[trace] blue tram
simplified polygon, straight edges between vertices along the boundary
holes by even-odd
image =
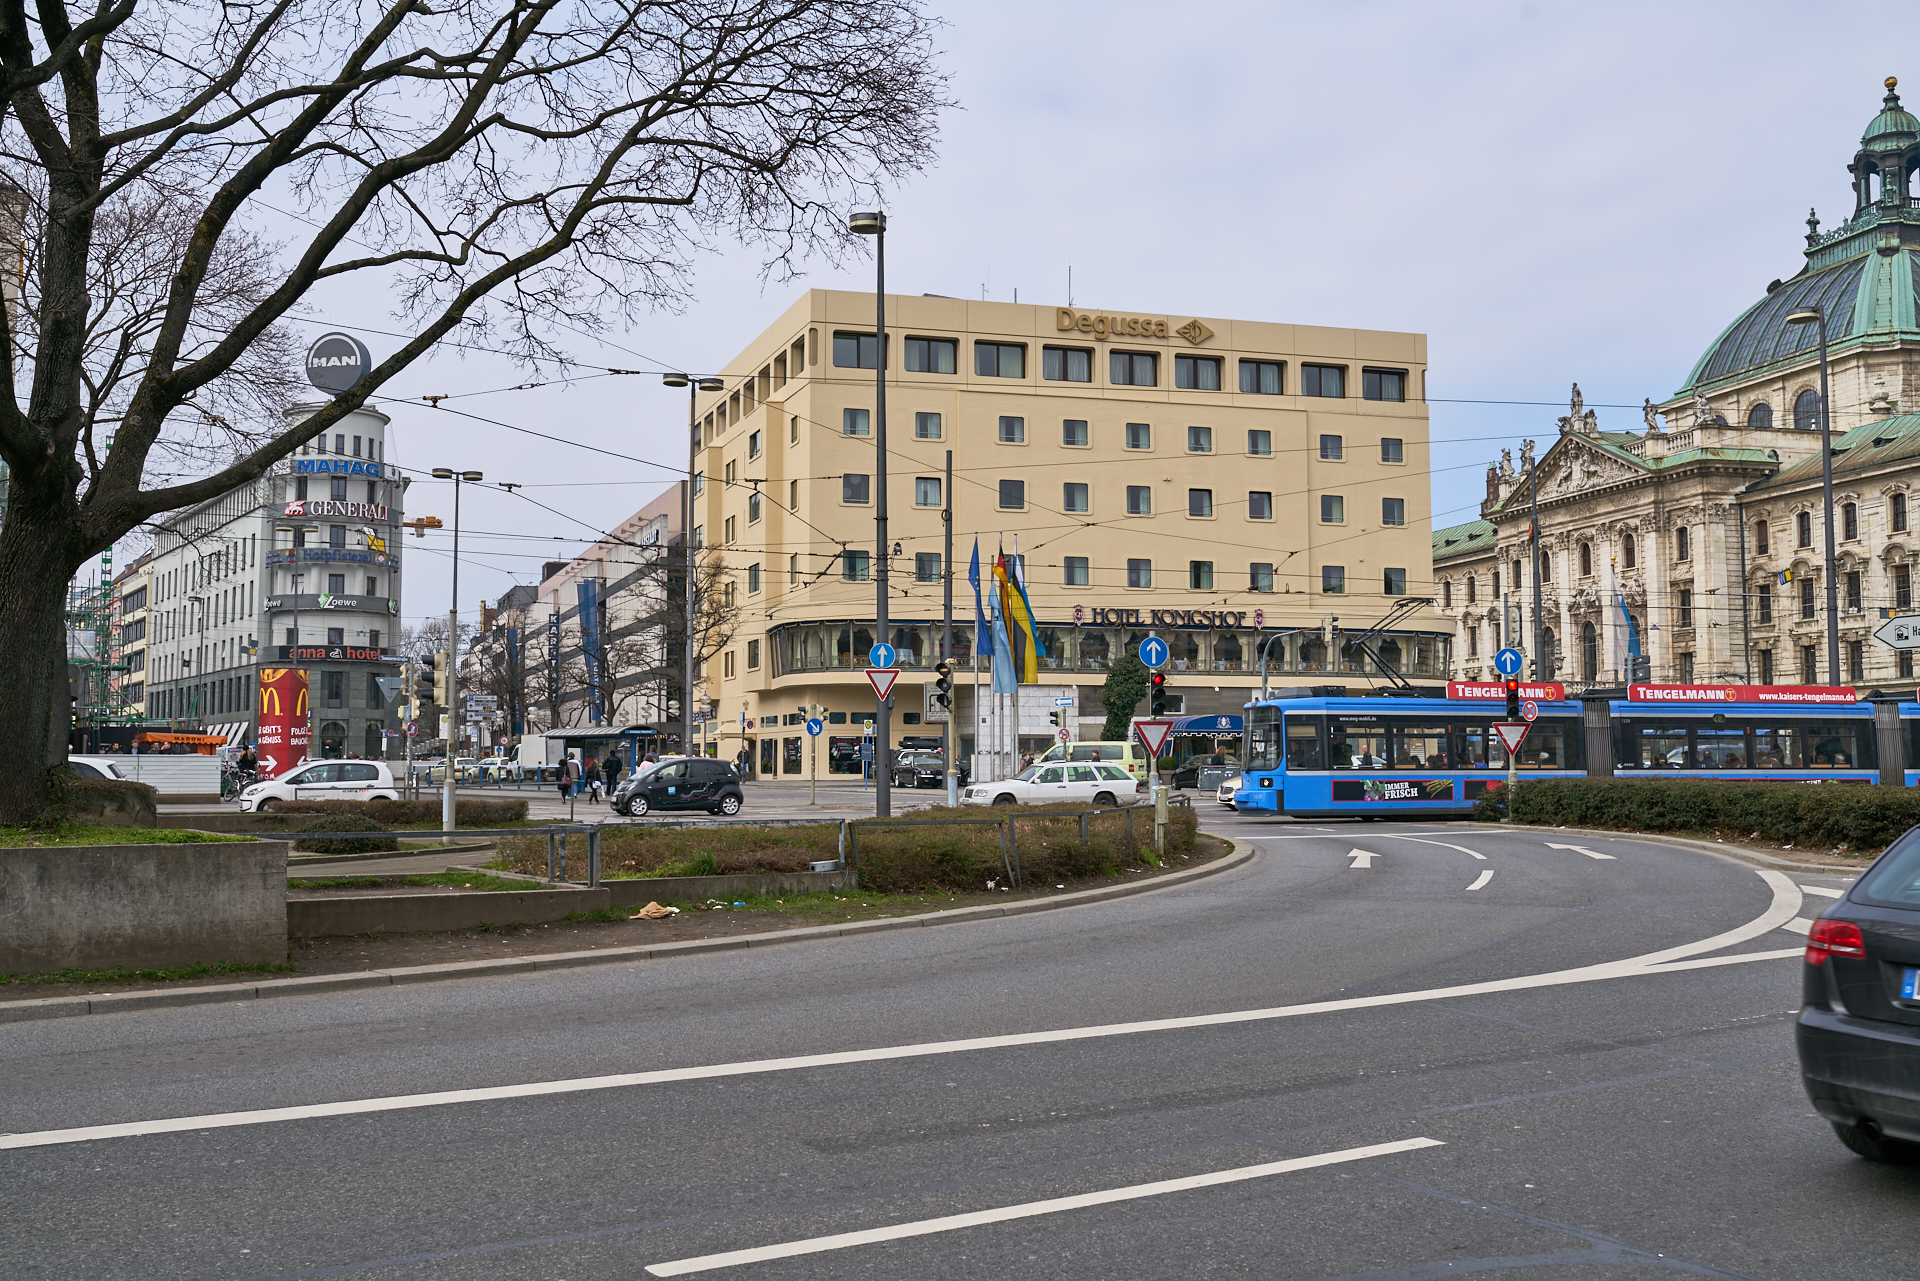
[[[1859,701],[1851,688],[1630,686],[1626,699],[1569,701],[1558,686],[1550,686],[1518,754],[1521,780],[1588,775],[1702,777],[1818,782],[1879,782],[1881,776],[1874,704]],[[1505,785],[1509,762],[1491,726],[1505,719],[1503,702],[1485,696],[1500,687],[1452,684],[1446,699],[1396,696],[1278,698],[1250,704],[1245,778],[1234,797],[1235,810],[1312,817],[1405,815],[1427,817],[1466,812],[1485,791]],[[1901,703],[1899,741],[1906,785],[1920,784],[1914,740],[1920,736],[1920,703]],[[1587,759],[1600,751],[1612,761]]]

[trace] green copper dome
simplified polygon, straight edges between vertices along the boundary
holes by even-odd
[[[1887,90],[1882,109],[1869,125],[1862,137],[1862,145],[1870,149],[1891,148],[1909,145],[1920,132],[1920,120],[1902,107],[1896,91],[1897,78],[1889,77],[1885,82]]]

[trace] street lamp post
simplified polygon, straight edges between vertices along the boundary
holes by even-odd
[[[876,402],[875,417],[876,607],[876,641],[891,643],[889,616],[888,455],[885,386],[887,342],[885,327],[884,252],[886,219],[884,211],[856,212],[849,217],[849,228],[854,233],[876,237]],[[878,699],[874,767],[876,814],[880,818],[890,816],[891,755],[890,750],[891,708],[890,698]]]
[[[697,393],[724,390],[724,381],[717,377],[697,377],[683,373],[663,374],[662,383],[670,388],[687,387],[689,391],[688,444],[688,468],[683,492],[682,539],[684,552],[685,580],[683,589],[685,612],[685,636],[683,644],[682,719],[682,752],[693,756],[692,727],[694,679],[695,575],[695,549],[693,545],[693,491],[699,441],[697,415]]]
[[[1825,600],[1827,617],[1828,685],[1840,685],[1839,639],[1837,599],[1837,562],[1835,542],[1832,463],[1827,350],[1828,340],[1823,307],[1816,304],[1797,309],[1786,318],[1787,323],[1796,325],[1817,324],[1820,388],[1819,394],[1825,539]]]
[[[443,778],[442,811],[443,832],[455,831],[455,781],[460,714],[457,693],[458,642],[458,547],[460,516],[460,489],[462,482],[481,482],[484,478],[480,471],[434,468],[430,474],[436,479],[451,479],[455,484],[451,604],[448,621],[447,677],[449,727],[445,773]]]

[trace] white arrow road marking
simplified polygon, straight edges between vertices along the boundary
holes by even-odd
[[[1593,859],[1602,860],[1613,860],[1616,856],[1599,852],[1577,845],[1547,842],[1547,848],[1575,851]]]
[[[1373,859],[1380,856],[1371,852],[1355,849],[1351,849],[1348,856],[1354,860],[1349,867],[1356,869],[1370,869]]]
[[[1493,869],[1483,869],[1476,880],[1467,887],[1468,891],[1476,891],[1485,886],[1491,879],[1493,875]]]
[[[1813,923],[1809,918],[1799,917],[1783,923],[1779,928],[1805,935],[1809,933]]]
[[[1407,840],[1450,848],[1467,854],[1478,860],[1486,860],[1487,856],[1483,854],[1459,845],[1443,841],[1431,840],[1418,837],[1382,833],[1381,836],[1387,839],[1398,839]]]
[[[1642,955],[1568,969],[1452,986],[1263,1008],[865,1048],[779,1058],[703,1064],[635,1072],[358,1099],[0,1135],[0,1151],[120,1138],[576,1093],[928,1057],[1132,1035],[1201,1029],[1623,978],[1800,956],[1801,948],[1715,957],[1704,955],[1763,936],[1796,917],[1804,902],[1799,886],[1784,874],[1767,869],[1752,869],[1772,891],[1770,906],[1754,919],[1716,935]]]
[[[1843,892],[1827,888],[1802,884],[1799,888],[1805,893],[1827,898],[1838,899],[1844,896]]]
[[[648,1265],[644,1270],[655,1277],[669,1277],[971,1227],[1260,1178],[1278,1174],[1444,1145],[1441,1141],[1422,1137],[1180,1178],[821,1237]]]

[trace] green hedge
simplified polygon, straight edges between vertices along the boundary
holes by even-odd
[[[1521,784],[1511,806],[1513,822],[1638,831],[1710,832],[1720,836],[1867,851],[1879,850],[1920,822],[1920,789],[1849,783],[1754,782],[1682,779],[1591,778],[1528,781]],[[1477,801],[1474,817],[1495,822],[1505,815],[1505,788],[1499,788]]]
[[[439,822],[442,815],[442,799],[438,794],[414,800],[275,800],[271,812],[281,814],[355,815],[370,819],[380,826],[368,830],[392,830],[414,824]],[[528,800],[456,798],[456,822],[459,827],[484,829],[524,820],[528,810]]]
[[[356,836],[331,840],[301,839],[293,846],[298,851],[338,854],[361,854],[398,850],[398,841],[391,837]],[[302,833],[366,833],[386,831],[385,825],[365,816],[352,814],[332,814],[313,820],[301,829]]]

